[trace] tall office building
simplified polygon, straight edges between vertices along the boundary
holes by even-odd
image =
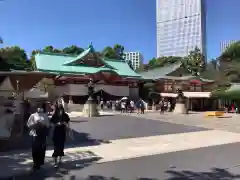
[[[206,27],[205,21],[206,23],[205,16],[206,16],[205,9],[205,0],[156,0],[157,16],[157,57],[166,56],[184,56],[188,55],[189,51],[193,50],[196,46],[201,49],[202,53],[206,57]]]
[[[126,61],[130,61],[134,70],[135,70],[140,67],[140,66],[143,62],[143,57],[141,53],[139,52],[125,52],[124,54],[124,58]]]
[[[227,40],[229,41],[224,41],[220,42],[220,50],[221,54],[231,45],[237,42],[237,40]]]

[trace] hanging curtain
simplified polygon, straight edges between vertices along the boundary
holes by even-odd
[[[68,84],[67,86],[66,84],[65,94],[75,96],[84,96],[88,95],[88,90],[87,85],[83,84]]]
[[[78,96],[88,96],[88,90],[87,85],[83,84],[70,84],[63,86],[59,86],[55,88],[55,93],[59,96],[65,95]],[[101,90],[111,95],[116,96],[129,96],[129,87],[127,86],[120,86],[102,85],[96,84],[95,87],[95,93],[96,93]]]
[[[128,98],[129,94],[129,87],[127,86],[119,86],[103,85],[96,85],[95,90],[95,92],[97,92],[101,90],[111,95],[116,96],[127,96]]]

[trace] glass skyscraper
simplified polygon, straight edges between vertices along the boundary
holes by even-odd
[[[206,24],[205,15],[206,17],[205,8],[205,4],[204,0],[156,0],[157,16],[157,57],[166,56],[184,56],[188,55],[189,51],[193,50],[196,46],[201,49],[202,53],[206,58]]]

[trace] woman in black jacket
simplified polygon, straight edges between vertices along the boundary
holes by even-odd
[[[52,155],[52,156],[54,159],[55,164],[54,167],[58,167],[58,166],[61,162],[61,160],[64,155],[64,145],[65,143],[67,130],[69,129],[69,123],[70,119],[68,115],[64,110],[63,106],[61,104],[59,105],[58,105],[52,117],[50,122],[54,125],[53,134],[52,140],[53,140],[54,147],[54,151]]]

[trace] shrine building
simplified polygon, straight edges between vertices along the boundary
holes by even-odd
[[[193,76],[186,72],[185,68],[183,68],[181,63],[157,68],[143,72],[139,73],[144,79],[151,79],[155,81],[155,90],[160,93],[161,97],[168,100],[174,104],[175,100],[177,96],[177,89],[182,89],[184,96],[188,99],[187,103],[189,110],[197,111],[206,110],[213,110],[218,109],[220,103],[216,99],[211,97],[211,93],[214,89],[215,82],[212,80],[206,79],[200,76]]]
[[[78,55],[58,54],[41,52],[35,56],[36,65],[37,71],[43,72],[54,73],[58,76],[54,79],[55,84],[55,88],[53,93],[57,96],[63,96],[67,102],[70,100],[74,103],[81,104],[85,102],[88,95],[88,91],[86,85],[91,77],[95,82],[95,93],[98,100],[103,99],[117,99],[120,97],[126,96],[135,99],[137,99],[139,95],[139,87],[138,89],[139,81],[143,78],[131,69],[125,60],[114,59],[110,59],[103,57],[97,53],[91,44],[85,51]]]

